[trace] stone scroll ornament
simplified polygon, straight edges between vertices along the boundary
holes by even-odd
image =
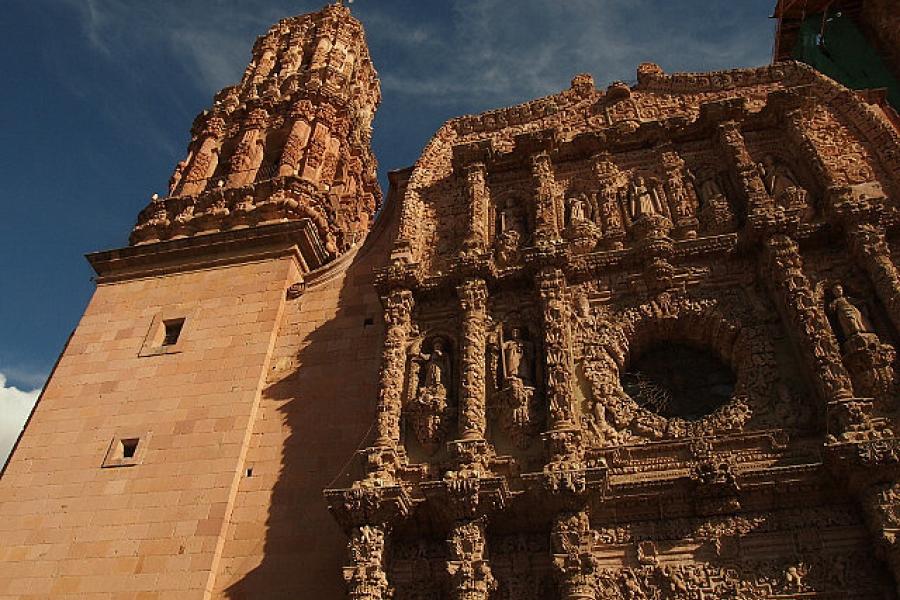
[[[454,409],[451,396],[452,384],[452,357],[448,341],[442,336],[434,336],[410,347],[409,372],[409,391],[405,410],[415,437],[425,450],[432,453],[438,449],[445,439],[452,420]]]

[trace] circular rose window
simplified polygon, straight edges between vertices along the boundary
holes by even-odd
[[[698,420],[710,414],[730,400],[733,394],[736,380],[730,368],[710,351],[679,343],[666,343],[654,346],[633,359],[621,377],[621,383],[624,390],[639,406],[667,418],[679,418],[687,420]]]

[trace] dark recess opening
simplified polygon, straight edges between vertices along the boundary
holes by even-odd
[[[184,323],[184,319],[175,319],[173,320],[168,320],[164,321],[164,326],[165,330],[164,337],[162,344],[164,346],[171,346],[176,344],[180,336]]]
[[[681,418],[687,420],[701,419],[729,401],[734,391],[735,377],[730,368],[712,352],[680,343],[670,342],[654,346],[634,359],[621,377],[622,388],[639,406],[667,418]]]
[[[123,458],[129,459],[134,458],[139,441],[138,439],[130,439],[126,440],[122,440],[122,444]]]

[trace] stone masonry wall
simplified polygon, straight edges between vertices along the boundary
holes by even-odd
[[[375,269],[386,264],[389,245],[395,234],[398,197],[392,197],[364,246],[308,278],[308,286],[300,299],[286,305],[247,459],[247,467],[253,469],[253,476],[241,480],[214,595],[215,599],[344,598],[345,587],[339,566],[345,561],[346,538],[328,512],[321,490],[334,485],[347,485],[360,473],[353,452],[371,441],[383,331],[381,305],[374,285]]]
[[[168,598],[184,600],[208,598],[223,542],[223,525],[229,518],[257,410],[284,303],[286,286],[297,280],[296,265],[290,257],[259,262],[99,285],[0,483],[0,596],[3,600],[37,598]],[[147,332],[161,319],[188,317],[175,352],[156,354]],[[138,465],[101,468],[112,439],[139,436]]]

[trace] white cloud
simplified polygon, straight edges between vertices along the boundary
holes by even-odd
[[[26,421],[39,395],[41,390],[23,391],[13,386],[7,386],[7,376],[0,372],[0,467],[5,464],[14,444]]]

